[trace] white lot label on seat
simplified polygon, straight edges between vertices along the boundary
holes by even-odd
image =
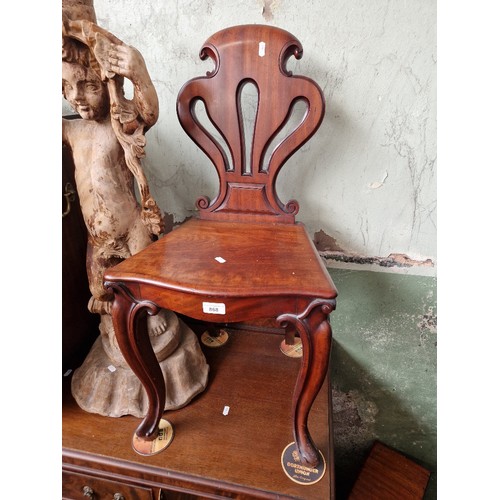
[[[265,55],[266,47],[266,43],[262,41],[258,43],[260,44],[259,45],[258,54],[260,57],[264,57]]]
[[[224,303],[219,303],[203,302],[203,312],[209,314],[219,314],[223,315],[226,314],[226,307]]]

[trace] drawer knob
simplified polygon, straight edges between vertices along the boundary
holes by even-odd
[[[83,488],[83,492],[84,496],[93,499],[94,497],[94,493],[91,487],[87,486],[84,486]]]
[[[115,493],[113,499],[114,500],[125,500],[125,498],[122,494],[118,493]]]

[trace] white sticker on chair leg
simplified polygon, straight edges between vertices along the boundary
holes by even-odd
[[[229,406],[224,406],[223,413],[224,416],[227,416],[229,412],[230,408]]]

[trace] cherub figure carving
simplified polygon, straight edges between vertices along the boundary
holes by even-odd
[[[144,155],[145,133],[158,119],[158,98],[141,54],[134,48],[125,44],[90,21],[65,19],[63,23],[63,95],[76,112],[81,116],[81,120],[63,120],[63,142],[71,148],[75,165],[75,175],[82,211],[89,235],[87,269],[92,297],[88,308],[94,313],[109,313],[111,296],[103,286],[103,274],[106,268],[144,248],[164,229],[160,210],[150,193],[140,160]],[[125,99],[123,91],[123,77],[130,79],[134,86],[134,96],[132,101]],[[138,183],[142,207],[138,206],[134,190],[134,177]]]
[[[104,286],[103,275],[108,268],[143,249],[164,231],[161,211],[151,195],[141,162],[145,154],[145,133],[158,119],[158,98],[141,53],[97,25],[92,0],[63,0],[62,94],[81,118],[63,120],[63,143],[71,149],[75,168],[75,177],[82,213],[88,231],[87,270],[91,295],[88,307],[90,311],[101,315],[100,335],[82,366],[75,371],[72,380],[72,395],[84,410],[109,416],[128,414],[143,416],[146,410],[147,399],[141,384],[126,363],[118,347],[110,314],[113,296]],[[208,366],[195,335],[173,312],[162,310],[158,315],[147,318],[149,336],[168,385],[165,410],[183,406],[205,389],[208,378]],[[126,99],[124,93],[124,77],[133,83],[133,99]],[[140,204],[135,193],[134,180],[137,184]],[[109,371],[110,363],[116,368]]]

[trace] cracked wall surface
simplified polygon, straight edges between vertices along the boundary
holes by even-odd
[[[198,58],[200,46],[212,33],[231,25],[250,23],[272,24],[288,30],[298,37],[304,48],[304,57],[287,65],[296,74],[306,74],[318,82],[325,94],[326,112],[324,121],[314,138],[291,158],[278,179],[278,191],[283,201],[298,199],[301,207],[298,219],[305,223],[311,235],[323,230],[346,254],[368,257],[402,254],[415,261],[436,260],[436,6],[434,0],[426,0],[416,3],[387,0],[350,0],[309,2],[270,0],[150,0],[138,4],[130,0],[94,0],[98,23],[142,52],[159,95],[160,113],[158,122],[148,133],[144,166],[154,195],[164,212],[173,215],[175,224],[194,214],[194,200],[200,195],[215,195],[216,171],[205,156],[185,134],[178,123],[175,107],[177,93],[186,81],[211,69],[211,63]]]
[[[436,278],[428,276],[413,276],[341,269],[329,269],[340,293],[337,309],[330,317],[334,341],[332,349],[333,413],[338,499],[346,498],[345,492],[350,491],[373,441],[378,440],[410,457],[431,471],[431,481],[424,499],[436,499],[437,471],[437,335],[438,314]]]

